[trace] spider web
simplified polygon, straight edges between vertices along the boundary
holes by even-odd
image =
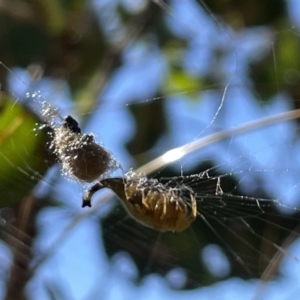
[[[133,58],[134,64],[126,64],[137,75],[130,81],[124,81],[125,67],[114,77],[102,96],[101,105],[88,111],[91,116],[84,130],[99,133],[99,139],[117,158],[124,170],[110,176],[120,176],[135,164],[140,165],[171,149],[184,145],[180,152],[169,151],[160,162],[163,167],[155,170],[153,175],[158,178],[176,176],[177,180],[183,175],[204,173],[209,187],[197,181],[190,186],[200,195],[206,190],[209,194],[219,192],[219,197],[210,197],[205,204],[199,195],[198,204],[199,218],[187,232],[180,234],[159,234],[138,224],[127,216],[120,206],[112,208],[114,201],[103,204],[100,197],[100,209],[81,214],[80,204],[83,191],[82,184],[75,184],[62,177],[54,181],[51,173],[58,174],[54,168],[45,178],[39,168],[18,164],[12,166],[21,171],[21,180],[27,184],[33,176],[41,180],[35,192],[41,199],[46,193],[49,200],[59,200],[61,207],[45,207],[39,214],[37,222],[40,233],[34,240],[34,254],[31,246],[25,247],[23,239],[31,239],[26,235],[22,238],[19,231],[9,222],[14,213],[7,209],[2,212],[2,234],[15,242],[8,244],[26,261],[35,257],[33,282],[47,282],[52,263],[58,263],[62,281],[71,282],[71,291],[77,293],[75,276],[70,276],[70,270],[79,269],[81,274],[89,273],[88,282],[93,276],[101,281],[109,274],[115,279],[124,281],[126,277],[134,281],[141,275],[160,273],[174,288],[202,286],[237,274],[245,278],[260,277],[272,261],[277,252],[289,258],[295,270],[297,258],[283,242],[290,237],[292,241],[297,235],[298,218],[297,213],[299,186],[299,169],[297,155],[297,122],[275,124],[241,136],[233,133],[226,139],[202,149],[187,154],[190,144],[205,136],[260,118],[291,110],[293,106],[291,97],[283,95],[280,83],[281,68],[285,67],[274,43],[283,44],[286,37],[298,37],[298,30],[294,21],[283,30],[272,31],[268,28],[234,32],[209,11],[203,9],[192,1],[174,1],[169,4],[158,1],[168,23],[176,36],[182,37],[190,45],[186,60],[182,59],[182,48],[170,46],[171,58],[186,67],[190,76],[186,78],[174,69],[167,81],[163,79],[164,69],[155,64],[161,57],[149,54],[146,58],[149,62],[145,68],[149,74],[140,71],[142,65],[139,61],[147,49],[141,42],[124,54],[126,63]],[[39,101],[32,97],[25,99],[26,92],[41,90],[40,97],[59,109],[61,116],[77,114],[79,119],[84,117],[73,103],[68,98],[68,87],[61,81],[42,80],[39,84],[32,83],[26,71],[9,69],[10,84],[2,86],[15,101],[15,106],[23,102],[31,106],[36,114],[40,113]],[[259,102],[248,87],[252,84],[243,71],[245,67],[244,60],[258,61],[272,51],[274,80],[277,92],[270,102]],[[134,121],[138,129],[141,122],[138,116],[146,117],[144,110],[153,109],[152,118],[157,114],[158,129],[169,128],[169,137],[166,142],[161,135],[148,152],[132,153],[132,149],[144,149],[140,144],[145,140],[136,138],[127,144],[128,152],[119,150],[134,134]],[[98,230],[99,218],[103,219],[102,224],[104,244],[107,255],[111,257],[112,266],[106,261],[104,253],[99,254]],[[212,78],[219,77],[218,82],[187,85],[197,79],[197,72],[202,72]],[[152,275],[143,278],[145,287],[155,284],[159,288],[163,281],[162,277]],[[297,62],[284,73],[287,82],[297,79]],[[4,274],[9,270],[9,248],[3,244]],[[191,21],[201,16],[204,32],[202,38],[196,35],[197,25]],[[65,224],[77,224],[78,213],[83,220],[77,230],[63,230]],[[207,50],[224,52],[221,59],[209,60]],[[162,80],[164,96],[156,96],[151,88],[155,89]],[[69,255],[70,251],[80,243],[89,245],[94,251],[81,246],[74,255]],[[168,116],[168,124],[160,123],[162,105]],[[184,8],[191,4],[194,16],[179,12]],[[194,261],[183,256],[199,257],[199,265],[193,266]],[[220,65],[220,74],[213,74],[215,64]],[[85,259],[85,267],[78,260],[92,256],[93,260]],[[52,244],[56,245],[50,257],[48,250]],[[205,245],[206,235],[210,235],[211,242]],[[12,152],[19,153],[19,148],[13,145]],[[48,293],[56,288],[49,284]],[[68,262],[63,263],[59,251]],[[271,276],[278,271],[274,265]],[[150,41],[145,38],[144,44],[149,45]],[[268,93],[268,85],[262,91]],[[25,154],[21,153],[19,157],[25,159]],[[173,181],[167,178],[165,185]],[[51,189],[51,197],[45,190]],[[151,81],[152,87],[144,86]],[[179,162],[167,165],[180,158]],[[92,288],[87,282],[83,281],[87,287]],[[222,184],[218,190],[218,179]],[[57,237],[64,242],[57,243]],[[140,86],[135,85],[139,78]]]

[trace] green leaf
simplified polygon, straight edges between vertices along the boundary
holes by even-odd
[[[167,94],[180,93],[184,93],[186,97],[193,99],[191,100],[196,100],[198,91],[200,91],[202,87],[202,83],[201,78],[188,74],[187,72],[182,69],[176,68],[172,68],[169,75],[166,79],[163,84],[163,93]]]
[[[39,120],[36,116],[19,103],[15,102],[4,94],[0,96],[0,166],[1,170],[0,175],[0,190],[1,194],[0,207],[7,206],[11,204],[19,202],[22,198],[28,194],[45,173],[49,166],[53,160],[46,149],[47,134],[41,131],[37,133],[33,130]]]

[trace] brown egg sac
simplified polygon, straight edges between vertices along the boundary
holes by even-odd
[[[117,163],[112,157],[110,153],[103,147],[95,142],[94,135],[92,134],[82,134],[77,122],[72,117],[68,116],[60,126],[54,129],[52,136],[51,149],[57,157],[61,165],[63,174],[75,179],[86,182],[91,182],[103,176],[111,170],[117,167]]]

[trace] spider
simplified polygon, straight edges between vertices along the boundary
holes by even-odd
[[[180,232],[184,230],[196,219],[197,213],[197,204],[195,195],[191,189],[184,185],[176,187],[168,187],[160,182],[156,179],[149,179],[145,177],[138,179],[108,178],[97,182],[84,194],[82,207],[88,206],[91,207],[91,199],[94,193],[103,188],[109,188],[115,192],[121,200],[130,215],[136,220],[146,226],[162,232],[167,231],[175,231]]]

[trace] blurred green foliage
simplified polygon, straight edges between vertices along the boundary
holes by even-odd
[[[50,165],[53,164],[53,160],[46,148],[47,142],[47,136],[44,130],[37,133],[33,131],[39,119],[35,117],[33,113],[29,111],[19,103],[17,103],[6,94],[2,93],[0,95],[0,164],[1,168],[0,179],[0,186],[1,194],[0,207],[3,207],[18,203],[25,197],[30,194],[32,190],[41,179],[41,174],[44,174]]]

